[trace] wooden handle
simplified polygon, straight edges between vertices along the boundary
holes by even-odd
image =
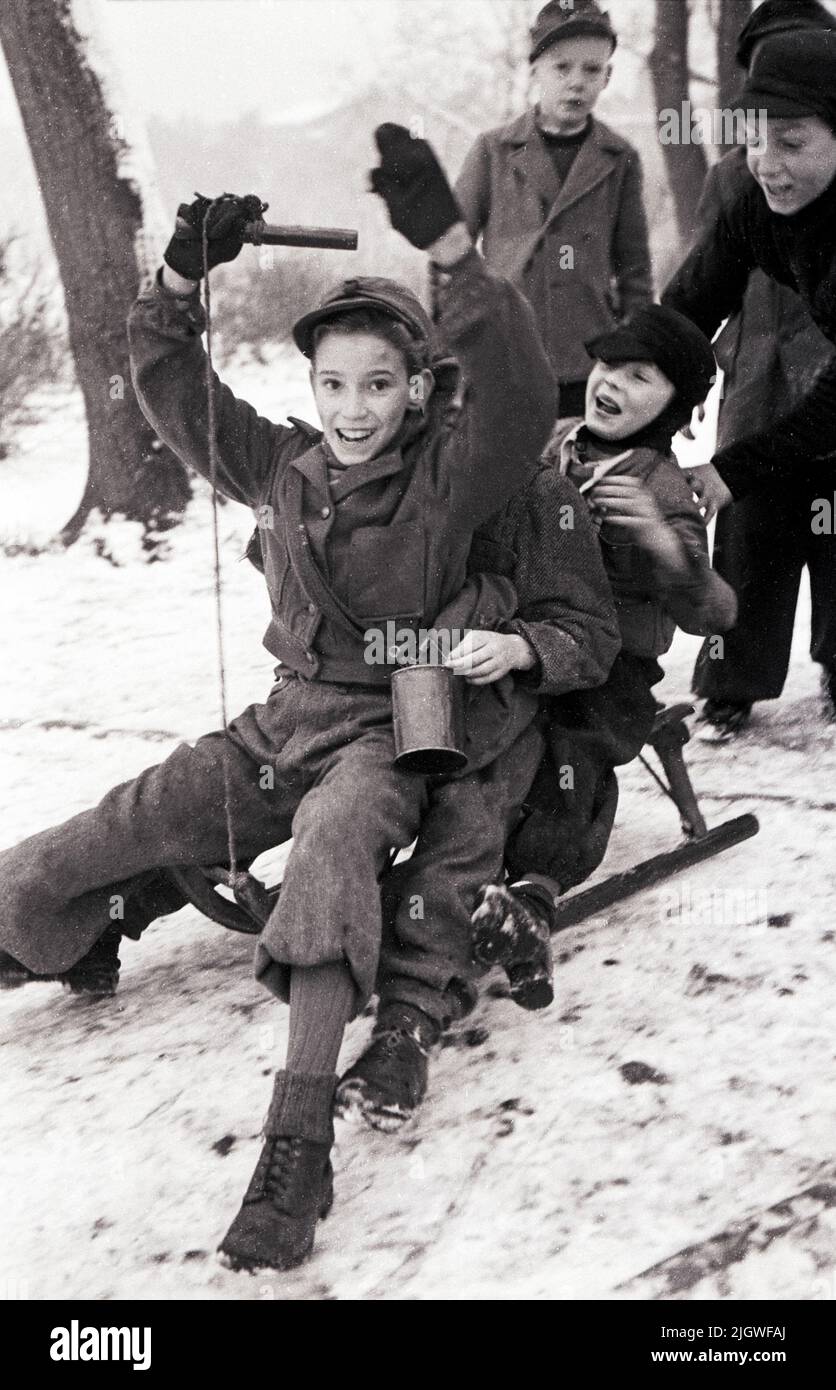
[[[326,249],[355,250],[358,244],[358,234],[356,230],[344,228],[310,227],[293,225],[287,226],[269,224],[260,220],[249,223],[245,230],[244,241],[251,244],[279,245]]]

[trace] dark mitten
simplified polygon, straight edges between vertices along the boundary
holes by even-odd
[[[247,224],[260,218],[267,207],[255,194],[241,197],[224,193],[217,201],[198,195],[191,204],[181,204],[178,210],[175,231],[164,253],[164,260],[171,269],[185,278],[197,281],[202,278],[204,271],[202,236],[204,220],[207,224],[207,251],[209,269],[234,259],[244,243],[244,231]]]
[[[446,176],[432,148],[427,141],[412,137],[405,127],[390,122],[377,127],[375,137],[381,160],[380,165],[370,172],[371,188],[384,199],[394,228],[415,246],[423,250],[439,238],[455,223],[462,220],[462,215]]]

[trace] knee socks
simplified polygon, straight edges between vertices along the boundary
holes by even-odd
[[[335,1070],[345,1029],[355,1009],[356,999],[354,983],[348,967],[343,961],[318,966],[294,967],[291,974],[290,997],[290,1023],[286,1067],[286,1071],[310,1074],[333,1074]]]

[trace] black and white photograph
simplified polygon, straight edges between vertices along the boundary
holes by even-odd
[[[0,1292],[10,1328],[26,1304],[63,1308],[39,1354],[55,1363],[112,1360],[151,1368],[151,1304],[356,1301],[611,1303],[643,1315],[642,1362],[794,1363],[786,1306],[836,1300],[836,275],[836,0],[2,0],[0,7],[0,1192]]]

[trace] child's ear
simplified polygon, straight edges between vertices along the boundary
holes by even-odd
[[[604,88],[609,84],[612,74],[612,63],[608,63],[606,69],[605,73],[605,77]]]
[[[424,412],[427,406],[435,385],[435,380],[432,372],[428,367],[419,372],[413,373],[409,379],[409,404],[408,409]]]

